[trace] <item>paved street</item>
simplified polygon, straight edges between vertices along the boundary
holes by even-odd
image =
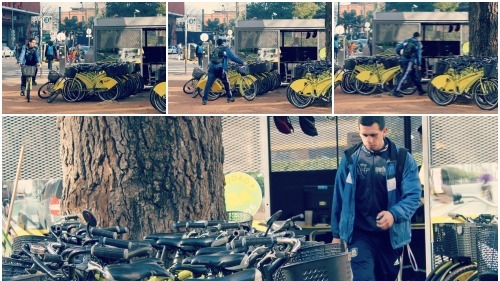
[[[255,100],[251,101],[246,100],[238,94],[234,94],[235,102],[227,104],[225,96],[213,101],[209,101],[207,105],[203,106],[199,96],[194,99],[184,93],[182,89],[185,82],[192,78],[191,74],[194,67],[197,67],[197,61],[188,61],[187,74],[184,74],[184,61],[177,61],[177,55],[168,55],[168,114],[230,114],[234,115],[243,114],[310,114],[331,114],[332,110],[331,105],[323,102],[317,102],[308,108],[302,109],[297,108],[290,103],[286,97],[286,87],[282,87],[277,90],[257,96]]]
[[[26,98],[20,96],[20,82],[21,72],[19,67],[17,66],[15,58],[2,58],[2,113],[5,114],[113,114],[117,115],[124,114],[161,114],[154,109],[149,100],[149,89],[119,101],[102,101],[96,97],[88,100],[73,103],[67,102],[59,95],[53,103],[47,103],[47,100],[40,99],[37,94],[39,87],[48,81],[47,78],[48,73],[47,64],[43,64],[41,77],[37,77],[36,81],[39,85],[34,87],[31,93],[31,99],[30,103],[26,103]],[[40,69],[38,74],[40,76]]]

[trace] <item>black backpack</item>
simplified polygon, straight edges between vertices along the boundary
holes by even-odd
[[[216,47],[212,53],[211,52],[210,61],[213,64],[220,64],[223,62],[224,54],[224,49],[221,47]]]
[[[417,42],[414,41],[416,40],[409,39],[405,45],[403,49],[402,56],[406,57],[408,59],[413,58],[417,52],[418,48]]]
[[[390,142],[390,149],[389,156],[391,161],[396,161],[396,186],[398,191],[401,192],[402,177],[404,169],[404,164],[406,160],[407,152],[408,152],[406,148],[400,147],[397,153],[392,153],[396,147],[394,143]],[[346,170],[346,174],[349,173],[348,169],[349,165],[353,163],[352,156],[361,146],[362,142],[351,147],[345,151],[347,161]]]

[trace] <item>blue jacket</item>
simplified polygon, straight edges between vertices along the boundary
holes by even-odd
[[[214,66],[211,62],[209,66],[209,67],[214,68],[218,68],[223,67],[224,71],[228,71],[228,59],[237,63],[242,64],[245,62],[235,55],[230,51],[229,47],[225,46],[218,46],[223,48],[225,52],[224,58],[222,63],[215,65]]]
[[[26,54],[27,45],[26,44],[22,46],[21,52],[18,58],[18,63],[24,65],[26,64],[25,56]],[[41,63],[41,58],[39,50],[35,46],[35,57],[36,63]]]
[[[394,216],[394,223],[389,230],[392,247],[396,249],[408,244],[411,240],[411,218],[419,205],[421,193],[421,187],[417,165],[413,157],[408,154],[404,166],[401,187],[401,195],[398,188],[388,191],[388,211]],[[348,168],[348,174],[346,174],[346,169],[347,161],[345,152],[342,158],[336,176],[332,207],[331,226],[332,233],[334,238],[339,238],[350,244],[354,227],[355,205],[356,181],[356,168],[360,150],[358,149],[352,156],[352,163]],[[395,174],[396,165],[395,161],[388,160],[386,167],[386,174]]]
[[[411,61],[415,64],[419,66],[421,66],[422,54],[422,45],[420,41],[414,37],[413,37],[403,41],[397,48],[401,46],[402,47],[405,45],[403,44],[409,41],[409,40],[416,41],[417,45],[417,50],[416,55],[409,59],[404,56],[402,56],[400,57],[400,61],[403,63],[408,63],[406,62]],[[400,50],[397,49],[398,54]]]

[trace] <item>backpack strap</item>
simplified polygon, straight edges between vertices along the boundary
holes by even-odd
[[[346,174],[350,173],[349,172],[348,167],[353,163],[352,156],[361,146],[362,144],[362,142],[361,142],[357,144],[352,146],[345,151],[346,158],[347,162],[346,169]]]

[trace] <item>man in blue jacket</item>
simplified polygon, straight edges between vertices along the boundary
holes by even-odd
[[[228,67],[228,59],[240,64],[246,65],[247,63],[242,60],[238,57],[232,53],[228,47],[223,45],[223,39],[217,39],[217,46],[212,53],[210,58],[210,62],[208,68],[208,75],[207,82],[205,86],[204,93],[202,99],[202,104],[206,105],[208,99],[208,95],[211,88],[216,79],[219,78],[223,83],[227,98],[227,103],[234,102],[234,98],[232,96],[230,87],[227,75]]]
[[[400,91],[403,83],[406,79],[410,78],[419,91],[419,95],[425,95],[426,93],[421,85],[419,76],[417,72],[421,70],[422,52],[422,45],[418,38],[420,36],[419,32],[414,32],[413,37],[405,40],[400,44],[396,48],[396,52],[401,55],[400,59],[400,63],[403,70],[403,75],[394,89],[393,93],[388,94],[397,97],[404,97]]]
[[[18,64],[20,68],[24,65],[40,67],[41,63],[41,58],[40,54],[36,45],[37,44],[36,39],[30,38],[27,44],[22,47],[21,52],[18,59]],[[26,77],[21,75],[21,90],[20,95],[24,97],[24,93],[26,86]],[[36,71],[35,75],[32,79],[32,83],[35,87],[37,85],[36,81]]]
[[[354,281],[392,281],[396,280],[400,267],[400,259],[402,252],[402,247],[411,241],[410,219],[419,205],[421,189],[417,165],[412,156],[405,150],[401,150],[404,157],[404,164],[395,159],[401,159],[398,154],[401,149],[386,137],[388,130],[383,116],[363,116],[359,118],[358,125],[362,143],[344,153],[336,175],[333,203],[331,225],[333,237],[332,243],[338,243],[342,240],[346,242],[352,254],[351,264],[353,273]],[[397,174],[401,164],[401,174]],[[346,152],[353,153],[348,156]]]

